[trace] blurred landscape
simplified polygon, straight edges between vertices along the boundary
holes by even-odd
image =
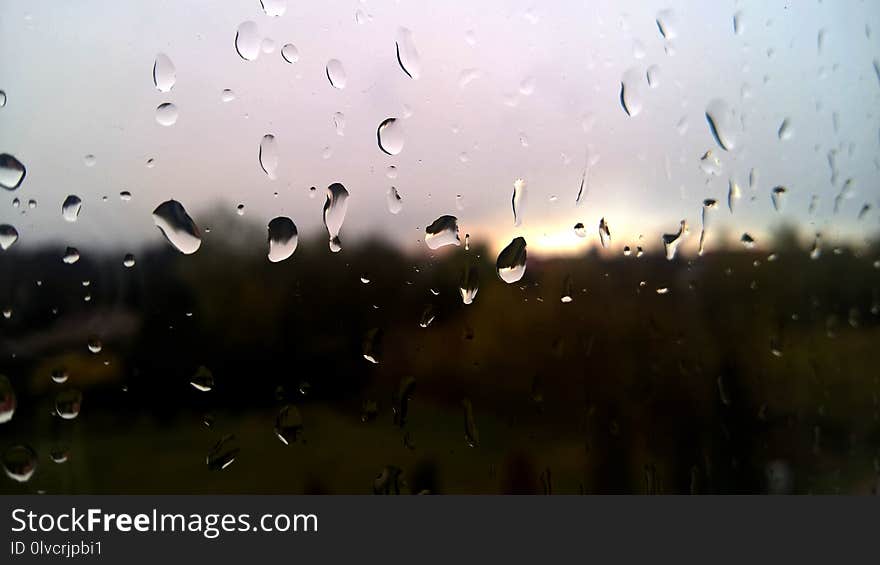
[[[274,265],[266,259],[265,228],[237,216],[215,215],[209,244],[188,257],[167,246],[141,251],[133,268],[124,268],[121,256],[84,256],[71,266],[60,261],[63,248],[23,254],[15,248],[0,254],[0,302],[10,315],[0,320],[0,373],[8,375],[18,402],[13,418],[0,426],[0,451],[17,444],[31,445],[39,457],[36,471],[27,483],[0,477],[1,493],[508,493],[531,494],[626,493],[876,493],[880,471],[880,275],[878,242],[858,249],[827,247],[813,259],[792,228],[781,229],[764,249],[728,249],[669,261],[654,247],[642,257],[586,255],[554,259],[529,258],[524,279],[508,286],[495,274],[495,258],[479,242],[408,256],[379,241],[351,242],[340,254],[331,254],[324,236],[303,235],[292,258]],[[69,421],[56,416],[56,394],[72,387],[83,392],[81,413]],[[463,305],[458,284],[470,267],[479,275],[479,290],[472,304]],[[205,392],[190,384],[196,374],[213,381]],[[52,382],[52,373],[67,370],[67,383]]]

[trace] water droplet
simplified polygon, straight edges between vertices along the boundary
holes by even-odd
[[[444,215],[439,217],[426,228],[425,242],[428,247],[433,250],[446,245],[460,245],[459,230],[456,216]]]
[[[750,249],[754,247],[755,242],[751,235],[747,233],[743,233],[740,239],[741,242],[745,248]]]
[[[13,208],[17,208],[16,209],[20,207],[20,199],[16,197],[16,198],[13,199],[12,204]]]
[[[51,380],[57,384],[61,384],[65,383],[69,379],[69,375],[68,371],[64,368],[59,368],[52,371],[51,376]]]
[[[610,228],[604,217],[600,219],[598,227],[599,234],[602,247],[605,248],[610,244],[611,240]]]
[[[291,64],[298,62],[299,56],[298,50],[295,45],[288,43],[283,46],[281,50],[281,54],[283,59],[287,62]]]
[[[680,244],[687,232],[687,224],[686,220],[681,220],[679,230],[676,234],[663,234],[662,239],[667,260],[671,260],[675,257],[678,245]]]
[[[298,408],[292,405],[286,405],[281,409],[276,417],[274,430],[276,435],[285,446],[296,442],[303,430],[303,422],[301,414]]]
[[[573,300],[573,282],[570,275],[566,275],[565,279],[564,279],[562,292],[560,300],[563,304],[571,303]]]
[[[7,190],[15,190],[21,185],[26,175],[26,167],[11,154],[0,154],[0,186]]]
[[[778,129],[777,133],[780,140],[787,140],[791,138],[793,134],[793,128],[789,119],[785,118],[781,123]]]
[[[345,120],[344,114],[340,112],[336,112],[333,116],[333,120],[334,126],[336,130],[337,135],[344,136]]]
[[[176,70],[174,65],[170,58],[163,53],[159,53],[155,59],[153,69],[153,81],[157,90],[161,92],[167,92],[171,91],[175,84],[176,80]]]
[[[152,213],[154,223],[166,239],[175,249],[184,254],[191,254],[196,252],[201,244],[201,237],[199,228],[188,214],[182,204],[175,200],[168,200],[159,205]]]
[[[67,247],[64,255],[62,261],[66,264],[73,264],[80,260],[80,254],[76,248],[72,247]]]
[[[387,193],[387,204],[389,212],[393,214],[397,214],[401,211],[403,207],[402,203],[402,199],[399,193],[396,188],[392,186],[389,189]]]
[[[62,215],[65,220],[69,222],[75,222],[77,219],[82,207],[82,201],[77,195],[68,195],[62,203]]]
[[[257,25],[252,21],[244,21],[238,28],[236,34],[234,43],[236,51],[242,59],[249,61],[256,60],[259,55],[261,39]]]
[[[415,390],[416,382],[415,378],[411,376],[402,377],[397,389],[393,395],[392,400],[393,423],[402,428],[405,426],[408,415],[409,403]]]
[[[469,265],[464,269],[459,286],[459,292],[463,302],[466,305],[472,304],[479,290],[479,273],[475,265]]]
[[[524,275],[526,268],[527,255],[526,248],[526,240],[522,237],[516,237],[500,253],[496,262],[496,267],[498,275],[503,281],[509,284],[519,281]]]
[[[727,151],[735,149],[737,141],[736,132],[736,117],[732,109],[727,103],[720,99],[712,99],[706,107],[705,114],[711,133],[718,146]]]
[[[586,230],[584,224],[580,222],[579,222],[574,225],[574,232],[577,237],[584,238],[586,237]]]
[[[37,466],[37,454],[31,447],[24,445],[15,445],[6,449],[3,454],[2,462],[5,473],[11,479],[18,482],[26,482],[31,478],[35,471]]]
[[[175,104],[171,103],[161,103],[156,110],[156,122],[163,126],[169,127],[175,124],[178,118],[178,110]]]
[[[461,71],[459,75],[458,82],[458,88],[463,89],[468,85],[475,80],[479,79],[482,75],[481,71],[476,68],[466,68]]]
[[[345,88],[347,80],[346,74],[341,62],[335,58],[328,61],[326,68],[326,75],[330,83],[334,88],[341,89]]]
[[[810,253],[810,257],[812,260],[816,260],[820,258],[821,254],[821,233],[816,233],[812,247]]]
[[[0,108],[5,107],[7,100],[7,96],[5,92],[5,91],[0,90]]]
[[[95,155],[91,154],[88,154],[84,156],[83,161],[85,166],[88,167],[93,167],[96,163],[96,159]]]
[[[435,318],[435,312],[433,306],[428,304],[423,311],[419,324],[421,328],[426,328],[431,325]]]
[[[663,10],[656,15],[656,23],[661,36],[665,39],[674,39],[677,35],[677,19],[674,13],[670,10]]]
[[[386,177],[393,180],[397,178],[398,176],[398,172],[397,168],[393,165],[389,165],[386,170]]]
[[[785,187],[781,186],[777,186],[772,189],[771,198],[775,211],[780,212],[782,208],[784,202],[784,196],[787,191]]]
[[[341,242],[338,235],[340,231],[345,217],[347,206],[347,201],[349,194],[343,185],[339,183],[335,183],[328,186],[326,194],[326,200],[323,209],[323,219],[326,230],[327,229],[330,241],[330,248],[332,252],[342,251]]]
[[[708,234],[708,211],[717,207],[717,201],[714,199],[705,199],[703,202],[703,206],[701,216],[701,230],[698,254],[703,255],[704,247]]]
[[[522,215],[525,207],[526,191],[526,182],[522,179],[516,179],[513,184],[514,188],[511,201],[514,220],[514,226],[520,226],[522,222]]]
[[[18,241],[19,235],[15,227],[8,224],[2,224],[0,227],[0,250],[5,251]]]
[[[87,347],[90,352],[94,354],[97,354],[101,352],[103,348],[103,345],[100,339],[97,336],[93,335],[88,337],[87,343]]]
[[[655,88],[659,86],[660,82],[660,71],[658,65],[651,65],[646,72],[646,77],[648,84],[651,88]]]
[[[217,471],[225,469],[234,462],[240,450],[236,438],[232,433],[223,437],[214,444],[206,457],[206,463],[209,469],[213,471]]]
[[[8,422],[12,419],[16,408],[16,396],[10,380],[4,375],[0,374],[0,424]]]
[[[148,158],[146,162],[146,167],[149,168],[153,168],[155,165],[155,159],[153,158]]]
[[[76,389],[70,388],[58,393],[55,400],[55,410],[58,416],[64,419],[69,420],[77,418],[80,412],[82,403],[82,393]]]
[[[290,257],[296,249],[298,242],[298,232],[294,223],[290,218],[284,217],[276,217],[269,222],[268,227],[268,258],[270,262],[274,263],[282,261]]]
[[[277,17],[281,16],[285,13],[287,0],[260,0],[261,6],[265,14],[270,17]]]
[[[390,465],[385,467],[379,475],[373,480],[373,493],[376,495],[399,495],[401,491],[401,485],[405,485],[402,475],[403,471],[398,467]]]
[[[121,191],[119,194],[120,200],[125,201],[130,201],[132,197],[131,193],[128,191]]]
[[[400,153],[404,145],[404,140],[402,127],[396,118],[387,118],[382,121],[377,130],[377,137],[379,146],[382,151],[389,155],[396,155]]]
[[[202,365],[198,367],[196,371],[189,381],[192,387],[201,392],[208,392],[212,390],[214,386],[214,380],[213,373],[206,367]]]
[[[700,160],[700,167],[703,172],[708,175],[712,175],[716,176],[720,175],[722,168],[722,163],[714,154],[710,149],[703,154]]]
[[[733,30],[736,35],[741,35],[744,30],[744,26],[743,15],[742,11],[737,11],[733,16]]]
[[[621,79],[620,98],[621,105],[628,116],[633,117],[639,114],[642,109],[642,95],[641,91],[642,75],[635,69],[630,69],[623,74]]]
[[[735,203],[740,197],[741,193],[740,189],[738,185],[733,179],[729,179],[728,204],[729,211],[733,214]]]
[[[378,328],[373,328],[366,333],[362,345],[362,354],[365,359],[371,363],[378,364],[382,356],[383,334],[382,330]]]
[[[472,403],[469,399],[463,399],[463,405],[464,423],[465,439],[468,446],[474,448],[479,447],[479,433],[474,419]]]
[[[418,79],[420,74],[420,58],[413,41],[413,33],[408,29],[402,27],[398,29],[396,36],[396,45],[397,59],[400,66],[404,73],[411,78]]]
[[[258,156],[261,167],[268,177],[273,180],[277,178],[276,173],[278,166],[278,145],[274,135],[270,134],[266,134],[262,138],[260,143]]]
[[[221,101],[225,103],[233,101],[235,98],[235,94],[233,90],[229,89],[224,89],[221,93]]]

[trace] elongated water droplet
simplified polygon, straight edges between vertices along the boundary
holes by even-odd
[[[26,445],[13,445],[5,450],[3,454],[2,461],[4,471],[9,478],[18,482],[27,482],[33,475],[37,467],[37,454],[32,448]]]
[[[12,419],[16,408],[16,396],[11,383],[7,376],[0,374],[0,424],[8,422]]]
[[[165,127],[169,127],[175,124],[178,118],[178,110],[175,104],[171,103],[161,103],[156,110],[156,119],[157,123]]]
[[[400,153],[404,145],[404,138],[401,123],[395,118],[387,118],[380,123],[377,132],[377,137],[379,146],[382,151],[389,155],[396,155]]]
[[[780,212],[782,208],[784,201],[784,196],[788,190],[782,186],[777,186],[772,189],[771,198],[775,211]]]
[[[579,222],[575,224],[573,229],[576,236],[581,238],[585,238],[586,236],[586,230],[584,224],[580,222]]]
[[[214,377],[212,371],[203,365],[198,367],[196,371],[190,379],[190,383],[192,387],[201,392],[208,392],[212,390],[214,386]]]
[[[5,91],[1,90],[0,91],[0,108],[1,108],[6,106],[7,98]]]
[[[11,155],[5,153],[0,155],[0,186],[7,190],[15,190],[21,185],[26,175],[26,168],[18,159]]]
[[[274,429],[276,436],[284,445],[288,445],[297,441],[303,430],[303,421],[302,416],[298,408],[292,405],[286,405],[281,409],[276,417]]]
[[[334,88],[341,89],[345,88],[347,80],[346,74],[342,63],[336,59],[331,59],[326,66],[326,75],[330,83]]]
[[[572,279],[570,275],[566,275],[564,281],[561,295],[560,300],[563,304],[571,303],[573,300],[573,283]],[[625,253],[628,255],[628,252]],[[628,250],[628,246],[626,249]]]
[[[80,254],[76,248],[72,247],[67,247],[64,255],[62,261],[66,264],[73,264],[80,260]]]
[[[816,233],[811,249],[810,254],[810,259],[815,260],[819,259],[821,255],[821,233]]]
[[[328,186],[326,193],[326,200],[323,209],[323,222],[328,232],[330,244],[330,248],[332,252],[338,252],[342,249],[339,234],[345,217],[347,206],[347,201],[349,194],[343,185],[339,183],[335,183]]]
[[[733,179],[729,179],[728,202],[728,206],[730,213],[733,213],[735,204],[737,200],[741,197],[741,193],[740,189],[738,185]]]
[[[425,242],[428,247],[433,250],[448,245],[460,245],[459,230],[456,216],[444,215],[439,217],[426,228]]]
[[[55,404],[55,410],[57,415],[63,419],[70,420],[77,418],[80,413],[82,402],[82,393],[76,389],[71,388],[60,392],[56,395]]]
[[[466,442],[469,447],[475,448],[479,446],[479,433],[474,419],[472,403],[469,399],[463,399],[463,406],[464,424],[465,438]]]
[[[0,227],[0,250],[5,251],[7,250],[18,241],[19,235],[15,227],[8,224],[2,224]]]
[[[435,318],[435,311],[433,305],[428,304],[423,311],[419,324],[421,328],[426,328],[431,325]]]
[[[278,17],[283,15],[286,11],[287,0],[260,0],[261,6],[265,14],[270,17]]]
[[[236,34],[234,43],[236,51],[242,59],[249,61],[256,60],[260,54],[261,40],[257,24],[252,21],[246,21],[239,25]]]
[[[373,328],[366,333],[362,345],[362,354],[365,359],[371,363],[378,364],[382,356],[383,344],[383,331],[379,328]]]
[[[651,65],[646,72],[646,77],[648,85],[652,88],[657,88],[660,83],[660,70],[658,65]]]
[[[729,151],[736,148],[737,139],[737,135],[736,117],[733,111],[727,103],[720,99],[712,99],[706,107],[705,114],[711,134],[718,145],[724,150]]]
[[[416,387],[416,379],[411,376],[403,376],[396,391],[392,397],[392,403],[393,423],[402,428],[406,425],[409,411],[409,404]]]
[[[604,217],[600,219],[598,228],[600,240],[600,242],[603,248],[607,248],[611,241],[610,228]]]
[[[199,228],[188,214],[182,204],[175,200],[168,200],[159,205],[152,213],[154,223],[169,243],[177,250],[184,254],[191,254],[196,252],[201,244],[201,237]]]
[[[397,214],[401,211],[403,207],[402,203],[402,199],[399,193],[396,188],[392,186],[389,189],[387,193],[387,204],[389,212],[393,214]]]
[[[281,54],[283,59],[288,63],[292,64],[297,62],[299,58],[299,54],[298,50],[296,46],[290,43],[283,45],[281,50]]]
[[[526,249],[526,240],[522,237],[516,237],[500,253],[496,261],[496,267],[498,276],[506,283],[511,284],[520,280],[524,274],[526,269],[527,254]]]
[[[298,242],[298,232],[294,223],[290,218],[284,217],[276,217],[269,222],[268,227],[268,258],[270,262],[274,263],[282,261],[290,257],[296,249]]]
[[[77,195],[68,195],[62,203],[62,215],[65,220],[69,222],[75,222],[77,219],[82,207],[82,201]]]
[[[743,12],[739,11],[734,13],[732,21],[733,21],[733,30],[736,35],[740,35],[744,32],[744,27]]]
[[[621,105],[628,116],[633,117],[639,114],[642,109],[642,74],[635,69],[629,69],[623,75],[621,79],[620,98]]]
[[[206,463],[209,469],[213,471],[217,471],[225,469],[234,462],[240,451],[236,438],[232,433],[223,437],[214,444],[206,457]]]
[[[674,13],[670,10],[663,10],[656,15],[656,23],[660,33],[663,38],[668,40],[677,37],[677,19]]]
[[[273,180],[277,178],[276,175],[279,160],[278,153],[278,146],[274,135],[270,134],[266,134],[262,138],[260,143],[258,156],[261,167],[268,177]]]
[[[687,232],[687,223],[685,219],[680,222],[679,232],[672,234],[663,234],[662,239],[667,260],[671,260],[675,257],[678,245],[680,244]]]
[[[701,230],[698,254],[702,256],[705,244],[708,234],[708,223],[709,215],[708,217],[709,210],[713,209],[717,207],[717,201],[714,199],[705,199],[703,202],[703,206],[701,216]]]
[[[524,210],[526,198],[526,182],[522,179],[516,179],[513,184],[514,188],[511,199],[512,209],[514,220],[514,225],[517,226],[521,225],[522,221],[522,217]]]
[[[397,31],[395,43],[398,63],[405,74],[411,78],[418,79],[420,75],[420,58],[413,41],[413,34],[409,29],[401,27]]]
[[[176,70],[174,65],[170,58],[163,53],[159,53],[155,59],[153,69],[153,81],[157,90],[161,92],[167,92],[171,91],[175,84],[176,80]]]
[[[459,286],[459,290],[462,301],[466,305],[472,304],[479,290],[479,273],[477,267],[474,265],[469,265],[464,269]]]
[[[333,121],[336,132],[338,136],[344,136],[345,120],[345,116],[340,112],[336,112],[333,116]]]

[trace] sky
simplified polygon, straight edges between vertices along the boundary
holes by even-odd
[[[605,217],[612,234],[611,254],[628,245],[662,253],[660,238],[686,219],[691,230],[680,251],[692,254],[698,243],[703,199],[714,198],[707,249],[722,243],[710,235],[725,233],[735,241],[747,231],[761,248],[781,223],[797,225],[807,238],[820,231],[824,240],[861,244],[880,227],[880,69],[880,4],[869,1],[781,2],[743,1],[439,2],[402,1],[278,2],[284,14],[268,16],[258,0],[141,2],[14,0],[0,6],[0,86],[8,100],[0,110],[0,153],[12,154],[28,168],[25,180],[16,191],[0,191],[0,221],[18,229],[20,251],[50,245],[128,252],[164,242],[150,214],[163,200],[177,199],[203,229],[218,206],[231,211],[244,204],[242,220],[265,225],[276,216],[290,216],[303,238],[328,238],[321,223],[325,188],[341,182],[351,194],[340,236],[343,246],[376,236],[418,253],[431,253],[423,242],[425,227],[444,214],[457,216],[461,233],[497,252],[518,235],[527,238],[530,254],[567,254],[599,245],[598,222]],[[715,99],[730,108],[735,147],[721,148],[713,137],[704,114]],[[235,49],[236,32],[244,22],[253,22],[263,43],[256,60],[244,60]],[[398,155],[384,154],[377,142],[378,125],[396,117],[404,145]],[[397,62],[395,42],[408,29],[418,57],[418,74],[409,77]],[[161,52],[174,62],[175,83],[168,93],[153,84],[153,64]],[[259,166],[260,141],[273,134],[279,152],[274,180]],[[515,225],[510,201],[517,178],[526,181],[521,225]],[[84,202],[76,223],[63,220],[60,204],[72,193]],[[337,59],[347,75],[344,89],[328,82],[326,65]],[[179,119],[168,127],[156,123],[158,105],[174,103]],[[624,80],[641,111],[627,116],[619,97]],[[709,149],[722,164],[718,175],[706,174],[699,160]],[[396,215],[388,210],[387,191],[395,186],[403,207]],[[777,185],[787,189],[781,212],[774,210],[770,194]],[[732,213],[726,206],[731,181],[742,191]],[[280,55],[284,44],[294,44],[299,57],[291,64]],[[852,180],[836,214],[833,203],[847,179]],[[586,166],[589,170],[581,202],[575,202]],[[587,237],[579,239],[572,226],[583,222]],[[779,127],[787,119],[789,135],[780,138]],[[232,101],[221,99],[224,88],[236,93]],[[343,114],[341,136],[333,116]],[[833,151],[836,176],[828,164]],[[872,208],[859,220],[864,204]]]

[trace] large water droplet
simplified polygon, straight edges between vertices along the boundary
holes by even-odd
[[[76,389],[71,388],[60,392],[56,395],[55,404],[55,408],[57,415],[63,419],[69,420],[77,418],[80,412],[82,403],[82,393]]]
[[[174,125],[178,118],[178,110],[175,104],[171,103],[161,103],[156,110],[156,120],[158,124],[167,127]]]
[[[633,117],[639,114],[642,109],[642,74],[635,69],[629,69],[623,75],[621,79],[620,98],[621,105],[628,116]]]
[[[677,249],[687,232],[687,224],[686,220],[681,220],[678,232],[673,234],[663,234],[662,239],[667,260],[671,260],[675,257]]]
[[[279,160],[277,143],[274,135],[267,134],[262,137],[259,148],[259,160],[261,167],[270,179],[275,179]]]
[[[159,205],[152,213],[154,223],[169,243],[176,249],[182,253],[187,254],[195,253],[199,248],[201,244],[200,230],[181,204],[175,200],[168,200]]]
[[[72,247],[67,247],[65,253],[62,258],[63,263],[68,264],[73,264],[80,260],[80,254],[76,248]]]
[[[782,186],[777,186],[772,189],[771,198],[775,211],[780,212],[782,208],[784,201],[784,196],[788,190]]]
[[[282,261],[290,257],[296,249],[298,242],[298,232],[294,223],[290,218],[284,217],[276,217],[269,222],[268,227],[268,257],[269,261],[274,263]]]
[[[733,30],[736,35],[741,35],[744,30],[744,25],[743,12],[739,11],[734,14],[732,19],[733,23]]]
[[[284,445],[288,445],[296,442],[303,430],[303,421],[302,416],[298,408],[292,405],[285,405],[279,412],[276,417],[274,429],[275,434]]]
[[[396,155],[400,153],[404,145],[404,138],[401,123],[395,118],[387,118],[380,123],[377,132],[377,137],[379,146],[382,151],[389,155]]]
[[[705,114],[709,127],[711,133],[717,144],[723,149],[728,151],[733,150],[736,146],[737,138],[736,117],[732,109],[727,103],[720,99],[712,99],[706,107]]]
[[[75,222],[77,219],[82,207],[82,201],[77,195],[68,195],[62,203],[62,215],[65,220],[69,222]]]
[[[5,251],[18,241],[19,235],[15,227],[8,224],[2,224],[0,227],[0,250]]]
[[[281,54],[283,59],[287,62],[291,64],[296,63],[299,58],[299,53],[297,48],[295,45],[288,43],[283,46],[281,50]]]
[[[327,229],[330,241],[330,248],[332,252],[337,252],[342,250],[339,234],[345,217],[347,206],[347,201],[349,194],[343,185],[339,183],[335,183],[328,186],[326,194],[326,200],[323,209],[323,219],[326,230]]]
[[[500,253],[496,262],[497,275],[505,282],[509,284],[519,281],[525,273],[527,256],[526,247],[526,240],[522,237],[516,237]]]
[[[234,462],[240,450],[236,438],[233,434],[229,434],[217,441],[211,449],[206,457],[206,463],[209,469],[213,471],[217,471],[225,469]]]
[[[287,0],[260,0],[261,6],[265,14],[270,17],[278,17],[283,15],[286,11]]]
[[[174,65],[170,58],[163,53],[159,53],[155,59],[153,69],[153,81],[157,90],[161,92],[167,92],[171,91],[176,81],[176,70]]]
[[[235,38],[235,49],[241,58],[249,61],[256,60],[260,53],[261,39],[257,25],[252,21],[245,21],[238,27]]]
[[[426,228],[425,242],[428,247],[433,250],[446,245],[460,245],[459,230],[456,216],[444,215],[439,217]]]
[[[526,199],[526,181],[523,179],[516,179],[513,184],[514,188],[512,195],[511,202],[514,221],[514,226],[519,226],[522,222],[522,217],[524,210]]]
[[[0,186],[8,190],[15,190],[21,185],[26,175],[26,168],[18,159],[11,155],[6,153],[0,155]]]
[[[601,244],[604,249],[610,244],[611,240],[610,228],[604,217],[600,219],[598,228],[600,239]]]
[[[388,209],[390,213],[397,214],[401,211],[403,207],[402,203],[402,199],[397,189],[393,186],[389,188],[386,196]]]
[[[2,459],[3,468],[7,476],[11,479],[18,482],[26,482],[31,478],[35,471],[37,466],[37,454],[31,447],[24,445],[14,445],[4,451]]]
[[[479,433],[474,419],[472,403],[469,399],[464,399],[462,405],[463,405],[464,425],[465,439],[468,446],[474,448],[479,446]]]
[[[334,88],[341,89],[345,88],[347,80],[346,74],[342,64],[338,59],[330,59],[326,66],[326,75],[330,83]]]
[[[396,43],[397,60],[401,68],[407,76],[414,79],[418,79],[420,74],[420,58],[413,41],[413,34],[409,29],[401,27],[397,31],[395,43]]]
[[[53,370],[51,374],[51,380],[55,383],[62,384],[66,382],[69,378],[69,373],[66,368],[61,368]]]
[[[4,375],[0,374],[0,424],[8,422],[12,419],[16,408],[16,396],[10,380]]]

